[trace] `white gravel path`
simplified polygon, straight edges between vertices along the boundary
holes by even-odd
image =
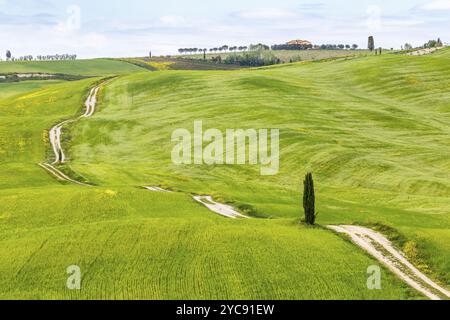
[[[206,207],[210,210],[218,214],[232,219],[243,218],[247,219],[250,218],[244,215],[243,215],[238,212],[232,207],[228,205],[218,203],[213,200],[211,196],[193,196],[194,200],[200,203]]]
[[[53,166],[59,164],[64,164],[66,161],[66,156],[62,147],[61,136],[62,138],[62,130],[65,125],[76,121],[82,118],[88,118],[92,116],[95,112],[97,100],[97,96],[100,86],[96,86],[91,89],[88,97],[85,103],[86,109],[84,114],[74,119],[64,121],[54,126],[49,132],[49,137],[52,148],[55,156],[55,160],[52,164],[44,163],[40,163],[39,166],[44,169],[59,180],[65,181],[85,186],[89,186],[88,184],[84,184],[69,177]]]
[[[158,192],[171,193],[171,191],[167,190],[164,189],[159,187],[153,186],[148,186],[144,187],[146,190]]]
[[[97,86],[92,88],[88,97],[85,103],[86,108],[85,113],[81,116],[75,119],[67,120],[63,122],[58,124],[51,129],[49,133],[49,137],[55,156],[55,160],[52,164],[54,165],[59,164],[64,164],[66,160],[66,156],[62,147],[61,139],[62,135],[62,130],[63,126],[69,123],[75,122],[81,118],[89,118],[94,114],[97,100],[97,95],[100,88],[101,87]]]
[[[69,177],[53,166],[49,164],[45,163],[40,163],[39,166],[48,172],[56,178],[61,181],[71,182],[72,183],[84,186],[92,186],[75,180]]]
[[[349,235],[354,243],[366,251],[382,263],[405,282],[409,285],[429,298],[433,300],[440,300],[444,297],[450,298],[450,292],[434,282],[410,263],[400,251],[396,249],[388,239],[381,234],[370,229],[358,226],[353,226],[343,225],[341,226],[328,226],[328,228],[336,232]]]

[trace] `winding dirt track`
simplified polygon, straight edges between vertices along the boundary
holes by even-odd
[[[97,100],[97,95],[100,88],[101,87],[97,86],[92,88],[88,97],[85,103],[86,109],[85,113],[81,116],[75,119],[67,120],[55,126],[50,130],[49,134],[50,142],[52,146],[55,156],[55,161],[51,164],[64,164],[66,160],[66,157],[61,143],[62,129],[64,125],[74,122],[82,118],[89,118],[94,114]]]
[[[381,262],[406,283],[432,300],[440,300],[450,298],[450,292],[434,282],[421,272],[408,261],[400,251],[398,251],[386,237],[379,233],[367,228],[356,226],[344,226],[328,226],[329,229],[339,233],[345,234],[351,237],[352,241]]]
[[[238,212],[231,206],[215,202],[211,196],[194,196],[193,199],[197,202],[201,204],[211,211],[222,216],[232,219],[236,219],[241,218],[248,219],[249,217],[242,214]],[[171,191],[163,189],[159,187],[154,187],[148,186],[143,189],[156,192],[171,193]]]
[[[168,193],[172,193],[171,191],[167,190],[164,189],[156,186],[147,186],[143,188],[150,191],[161,192]]]
[[[53,166],[59,164],[64,164],[66,161],[66,156],[62,147],[61,139],[62,135],[62,130],[65,125],[76,121],[82,118],[88,118],[92,116],[95,112],[96,105],[97,101],[97,96],[100,86],[97,86],[91,89],[88,97],[85,103],[86,109],[84,114],[74,119],[64,121],[54,126],[49,132],[49,137],[55,157],[55,161],[51,164],[45,163],[40,163],[39,166],[61,181],[65,181],[85,186],[89,186],[90,185],[72,179]]]
[[[195,195],[194,200],[200,203],[206,207],[210,210],[220,215],[233,219],[244,218],[248,218],[246,219],[250,218],[246,216],[241,214],[235,210],[230,206],[223,204],[218,203],[213,200],[211,196],[196,196]]]
[[[69,177],[53,166],[49,164],[45,163],[40,163],[39,166],[48,172],[59,180],[62,181],[70,182],[76,184],[84,186],[92,186],[75,180]]]

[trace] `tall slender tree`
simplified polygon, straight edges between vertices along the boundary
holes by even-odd
[[[312,173],[308,173],[305,178],[304,183],[304,187],[303,204],[305,215],[305,222],[310,225],[314,225],[315,224],[316,216],[317,216],[315,210],[315,194],[313,177]]]
[[[375,45],[374,38],[373,36],[370,36],[368,40],[368,48],[372,53],[375,49]]]

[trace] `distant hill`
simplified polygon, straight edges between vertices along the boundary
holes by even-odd
[[[142,71],[142,69],[137,66],[111,59],[92,59],[90,60],[79,60],[57,61],[42,61],[0,62],[0,74],[7,73],[36,73],[59,74],[90,76],[114,75]]]

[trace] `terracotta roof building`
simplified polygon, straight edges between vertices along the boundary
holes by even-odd
[[[312,45],[312,43],[306,40],[292,40],[287,43],[287,45],[302,45],[307,46]]]

